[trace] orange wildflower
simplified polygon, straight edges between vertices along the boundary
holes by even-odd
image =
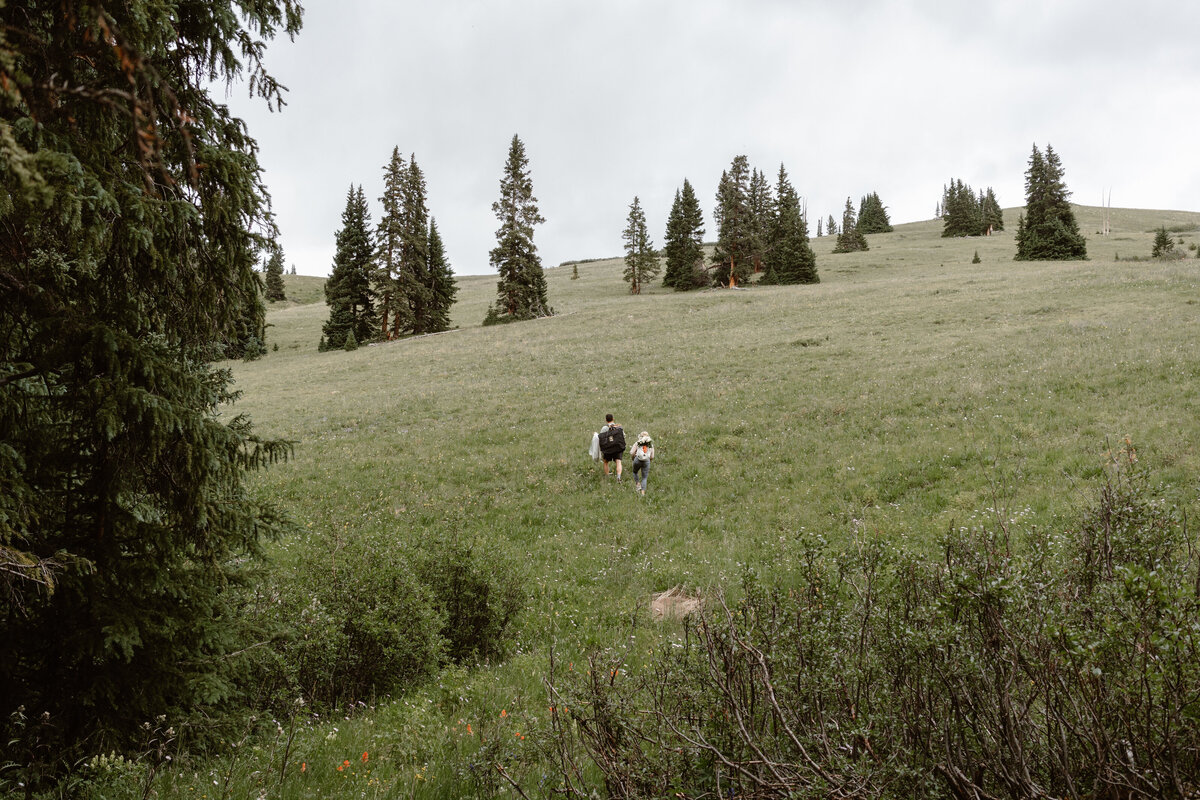
[[[337,770],[339,771],[343,771],[344,769],[344,765],[338,765]]]
[[[472,726],[468,723],[466,726],[468,733],[469,734],[473,735]]]
[[[506,710],[502,709],[500,713],[500,718],[504,718],[508,716]]]
[[[302,762],[301,767],[301,772],[304,773],[306,772],[306,762]]]
[[[361,759],[363,763],[367,763],[368,759],[368,752],[364,751],[361,757]]]

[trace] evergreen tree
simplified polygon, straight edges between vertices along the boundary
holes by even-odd
[[[286,300],[283,277],[284,269],[282,253],[277,247],[273,247],[265,269],[265,300],[272,302],[282,301]]]
[[[851,199],[847,197],[841,228],[833,253],[844,253],[870,250],[865,237],[858,229],[856,217]]]
[[[831,236],[838,235],[839,231],[836,221],[832,214],[827,217],[825,234]]]
[[[702,212],[691,183],[686,178],[681,189],[677,191],[667,223],[664,251],[666,265],[663,284],[678,291],[693,289],[707,284],[708,280],[704,270],[703,236],[704,232]]]
[[[991,187],[987,187],[980,200],[981,212],[981,233],[986,235],[990,232],[1004,231],[1003,212]]]
[[[734,158],[729,171],[723,173],[718,185],[714,215],[718,229],[718,238],[714,254],[715,279],[718,284],[734,287],[746,281],[753,269],[752,260],[753,236],[749,203],[749,187],[750,171],[747,156],[739,155]]]
[[[818,223],[816,235],[819,238],[823,236],[822,224],[822,220],[818,217]]]
[[[952,179],[944,195],[942,204],[944,224],[942,237],[976,236],[982,234],[982,213],[979,200],[974,190],[960,179]]]
[[[893,232],[886,208],[882,203],[877,193],[873,192],[861,198],[858,219],[858,230],[864,234]]]
[[[1152,248],[1151,256],[1155,258],[1163,257],[1175,254],[1175,243],[1163,225],[1160,228],[1156,233],[1155,239]]]
[[[326,302],[330,310],[329,318],[321,329],[329,349],[341,349],[347,336],[352,330],[358,342],[369,341],[373,331],[373,311],[370,287],[372,252],[369,228],[370,222],[367,201],[361,187],[353,186],[349,189],[345,208],[342,215],[342,229],[335,234],[335,251],[333,268],[324,288]]]
[[[626,253],[625,260],[624,280],[630,283],[630,294],[640,294],[643,285],[651,281],[659,274],[660,266],[657,253],[649,239],[646,221],[639,199],[636,195],[630,206],[626,227],[622,236]]]
[[[771,187],[764,173],[755,168],[752,170],[747,197],[747,203],[750,220],[749,225],[750,229],[749,250],[754,274],[763,270],[763,257],[769,241],[775,212]]]
[[[458,289],[456,280],[446,257],[442,240],[435,221],[431,218],[429,227],[428,240],[429,264],[428,269],[430,294],[431,298],[428,331],[433,332],[448,330],[450,326],[450,310],[455,301]]]
[[[429,245],[429,218],[424,177],[415,159],[415,154],[411,154],[402,180],[402,203],[399,222],[400,238],[398,253],[399,289],[407,306],[405,317],[409,323],[403,332],[418,335],[430,332],[432,328],[431,315],[433,300],[432,280],[429,271],[430,260]]]
[[[787,175],[785,168],[781,163],[778,175],[775,192],[775,206],[769,238],[765,275],[759,282],[770,284],[816,283],[820,280],[817,274],[815,256],[810,246],[807,225],[802,215],[799,198]]]
[[[1018,220],[1016,260],[1056,260],[1087,259],[1086,242],[1080,231],[1068,199],[1069,193],[1065,185],[1061,163],[1052,147],[1047,145],[1044,157],[1034,144],[1026,176],[1026,212]]]
[[[533,241],[534,226],[543,222],[533,192],[524,145],[514,134],[500,185],[500,199],[493,203],[493,210],[502,226],[496,232],[497,246],[490,251],[490,263],[499,273],[497,302],[491,311],[499,321],[530,319],[554,314],[548,303],[544,272]]]
[[[286,454],[285,444],[258,441],[244,417],[229,415],[230,377],[210,364],[222,339],[261,302],[256,264],[274,232],[254,142],[225,104],[211,95],[210,79],[246,77],[271,106],[280,102],[279,90],[260,61],[268,39],[300,29],[300,4],[287,0],[253,3],[128,0],[99,7],[54,0],[25,0],[0,6],[0,418],[0,586],[5,602],[0,624],[0,734],[9,744],[23,735],[12,713],[20,707],[37,731],[38,773],[21,771],[26,797],[60,795],[47,781],[87,753],[133,750],[142,723],[166,713],[174,726],[216,712],[237,695],[235,672],[255,632],[230,591],[247,579],[262,537],[280,529],[275,511],[251,494],[244,473]],[[25,758],[9,745],[4,761]]]
[[[384,170],[384,188],[380,200],[383,210],[375,235],[371,283],[381,338],[394,339],[413,329],[414,323],[409,297],[415,288],[412,284],[412,274],[405,271],[403,263],[406,237],[411,235],[406,217],[406,207],[410,175],[408,166],[398,148],[394,147],[393,152]],[[331,338],[330,347],[340,347],[339,341]]]

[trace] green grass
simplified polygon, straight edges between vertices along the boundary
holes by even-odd
[[[461,765],[483,757],[478,729],[544,731],[546,653],[553,640],[562,663],[583,664],[589,649],[635,640],[648,647],[657,635],[643,611],[651,593],[679,584],[697,588],[734,585],[747,566],[780,581],[794,568],[799,540],[819,535],[836,543],[863,529],[931,551],[946,530],[1001,513],[1030,526],[1068,525],[1113,444],[1131,436],[1168,497],[1193,505],[1200,466],[1200,324],[1200,260],[1124,263],[1113,255],[1148,255],[1158,225],[1196,226],[1200,213],[1112,210],[1113,235],[1098,237],[1102,209],[1079,207],[1092,261],[1058,263],[1014,262],[1017,209],[1004,212],[1009,231],[989,238],[942,239],[940,222],[913,223],[869,238],[869,252],[832,256],[833,237],[816,239],[820,285],[677,294],[658,288],[630,297],[617,259],[560,267],[546,270],[554,318],[514,325],[479,327],[495,289],[495,276],[462,277],[452,332],[340,352],[316,353],[325,305],[275,304],[267,343],[281,347],[258,362],[232,366],[243,397],[230,412],[250,414],[260,434],[296,440],[296,458],[257,477],[256,487],[277,499],[303,533],[276,546],[277,559],[321,559],[330,530],[345,536],[385,533],[401,548],[412,548],[435,531],[454,530],[490,548],[531,591],[511,659],[345,721],[332,741],[328,725],[306,731],[297,758],[321,763],[322,779],[291,773],[282,794],[325,797],[350,783],[332,767],[365,751],[378,752],[376,779],[420,796],[459,796],[475,785]],[[658,451],[646,498],[602,476],[586,455],[588,440],[611,410],[630,432],[651,431]],[[319,298],[319,285],[289,275],[288,296]],[[159,790],[178,797],[198,797],[181,771]],[[523,740],[504,731],[504,756],[519,766]]]

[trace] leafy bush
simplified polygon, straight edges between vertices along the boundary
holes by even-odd
[[[490,550],[485,558],[474,543],[451,534],[437,537],[427,543],[420,557],[417,576],[431,590],[442,620],[441,635],[445,642],[447,657],[458,663],[501,657],[504,652],[504,634],[524,602],[523,578],[517,565]]]
[[[793,585],[766,589],[748,575],[742,601],[729,606],[719,594],[688,628],[682,646],[668,647],[640,676],[625,678],[621,653],[596,654],[587,673],[557,696],[573,710],[571,725],[555,724],[562,754],[580,744],[601,773],[610,796],[713,795],[767,797],[1059,797],[1186,798],[1200,791],[1200,552],[1177,509],[1151,498],[1128,442],[1075,530],[1061,535],[1033,530],[1018,538],[1002,510],[989,527],[954,530],[946,537],[937,560],[917,556],[871,538],[834,553],[817,541],[802,542],[800,579]],[[582,791],[579,765],[568,755],[561,773],[568,786]]]
[[[320,707],[366,699],[378,694],[399,693],[420,683],[436,672],[444,654],[440,632],[445,624],[429,588],[419,580],[401,550],[392,543],[364,538],[329,548],[325,557],[310,558],[292,573],[274,575],[273,582],[260,589],[258,605],[279,634],[271,654],[261,664],[254,679],[263,695],[256,703],[282,704],[298,694]]]

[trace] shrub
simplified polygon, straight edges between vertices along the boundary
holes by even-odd
[[[254,679],[262,696],[258,702],[278,706],[299,694],[321,707],[367,699],[375,695],[403,692],[433,675],[443,658],[444,649],[440,632],[445,624],[429,588],[419,581],[401,549],[394,542],[365,537],[328,548],[325,555],[311,557],[290,573],[278,572],[261,588],[257,606],[278,633],[271,655],[261,663]]]
[[[484,557],[476,543],[464,540],[455,534],[446,534],[428,540],[419,557],[418,576],[431,591],[442,620],[441,635],[445,642],[447,657],[458,663],[501,657],[504,653],[504,635],[524,602],[523,576],[516,564],[490,549]]]
[[[551,683],[551,691],[573,711],[571,725],[554,722],[563,754],[578,741],[602,776],[611,796],[667,796],[684,786],[690,795],[777,797],[1193,797],[1200,789],[1200,551],[1177,510],[1151,497],[1128,441],[1074,530],[1061,535],[1029,530],[1019,537],[1001,512],[992,526],[950,531],[937,558],[918,557],[873,538],[837,553],[812,540],[801,545],[799,577],[793,585],[765,588],[748,575],[742,601],[730,605],[718,594],[687,628],[682,646],[669,647],[635,678],[624,677],[622,653],[594,654],[590,670],[563,691]],[[579,765],[566,757],[561,778],[581,792]]]

